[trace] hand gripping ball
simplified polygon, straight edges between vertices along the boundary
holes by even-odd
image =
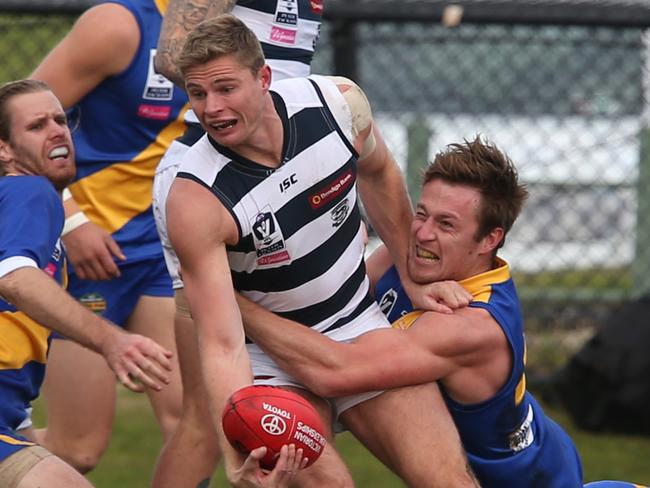
[[[283,445],[294,444],[297,449],[302,448],[304,457],[308,459],[307,467],[317,460],[325,447],[324,426],[318,413],[308,401],[296,393],[276,387],[252,385],[239,389],[229,398],[222,415],[222,423],[225,435],[234,448],[245,454],[261,446],[267,446],[267,452],[259,464],[266,469],[272,469]]]

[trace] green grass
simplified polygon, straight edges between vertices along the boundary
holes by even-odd
[[[97,488],[144,488],[148,486],[161,439],[154,419],[150,411],[146,397],[122,390],[119,395],[118,410],[112,442],[100,464],[89,476]],[[552,417],[565,427],[576,443],[583,459],[586,482],[601,479],[620,479],[640,483],[650,483],[650,437],[638,437],[589,433],[576,429],[565,414],[557,409],[547,408]],[[348,465],[359,488],[399,488],[405,486],[349,434],[342,434],[337,440],[337,445]],[[219,469],[214,478],[212,487],[226,486],[223,470]],[[36,425],[42,424],[44,418],[41,406],[37,404],[35,414]]]

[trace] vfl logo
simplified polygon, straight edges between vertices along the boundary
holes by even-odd
[[[253,232],[257,240],[262,242],[265,245],[269,245],[272,240],[272,236],[276,231],[276,227],[275,220],[270,212],[259,213],[253,226]]]
[[[333,221],[333,227],[337,227],[341,225],[345,220],[349,212],[350,207],[349,206],[349,202],[347,198],[346,198],[334,207],[331,212],[331,217]]]
[[[379,305],[382,313],[387,316],[390,314],[397,300],[397,293],[394,289],[390,289],[382,296]]]
[[[268,414],[263,416],[260,424],[263,430],[269,434],[274,436],[278,436],[282,435],[286,432],[287,428],[286,423],[280,416],[273,414]]]
[[[280,227],[274,215],[268,205],[264,210],[257,215],[252,225],[252,232],[256,250],[258,265],[269,265],[290,260],[289,252],[285,249],[285,244]]]

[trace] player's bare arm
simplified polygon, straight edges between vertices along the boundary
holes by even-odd
[[[168,375],[171,353],[149,339],[135,334],[129,334],[112,325],[77,302],[61,288],[42,270],[32,267],[22,267],[0,278],[0,294],[33,320],[70,338],[90,349],[103,355],[120,381],[131,390],[139,392],[144,390],[143,386],[157,390],[169,382]]]
[[[184,81],[175,64],[176,59],[188,33],[196,25],[206,19],[231,11],[235,4],[235,0],[170,0],[163,20],[154,63],[156,71],[175,83],[175,84],[184,88]]]
[[[106,78],[119,73],[128,67],[139,45],[140,35],[136,19],[124,6],[108,3],[92,7],[80,16],[71,30],[64,38],[48,55],[29,77],[46,81],[65,108],[69,108],[80,100]]]
[[[428,312],[418,319],[408,332],[389,329],[378,330],[363,335],[352,344],[336,342],[295,322],[276,316],[242,297],[238,298],[247,334],[285,369],[295,376],[317,394],[326,397],[338,396],[378,389],[383,389],[440,380],[447,386],[464,385],[470,378],[477,385],[485,383],[489,386],[476,391],[482,393],[498,391],[509,374],[510,366],[508,361],[499,361],[498,357],[507,347],[507,342],[499,327],[483,309],[462,309],[451,315]],[[314,350],[322,351],[322,354],[314,355]]]
[[[226,243],[236,242],[238,238],[237,226],[225,209],[207,189],[190,180],[177,178],[171,188],[167,203],[167,212],[169,236],[181,262],[185,291],[197,329],[202,371],[208,394],[209,405],[213,423],[216,428],[229,475],[242,464],[243,458],[233,450],[225,438],[221,426],[221,413],[228,398],[235,390],[252,383],[252,374],[248,355],[245,345],[242,323],[233,288],[226,253]]]

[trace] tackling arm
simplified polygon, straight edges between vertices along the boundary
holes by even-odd
[[[154,63],[156,71],[172,81],[177,85],[184,88],[184,81],[175,64],[176,59],[181,49],[187,35],[196,25],[202,21],[231,11],[236,2],[232,0],[170,0],[163,20]]]
[[[445,378],[462,368],[469,367],[481,360],[493,343],[485,340],[485,333],[476,334],[474,329],[481,327],[474,315],[477,310],[466,310],[457,315],[445,315],[431,312],[420,318],[410,330],[382,329],[364,334],[352,343],[340,343],[297,323],[278,316],[262,308],[245,298],[237,297],[244,321],[247,335],[276,361],[279,365],[297,378],[316,394],[325,397],[333,397],[380,389],[423,383]]]

